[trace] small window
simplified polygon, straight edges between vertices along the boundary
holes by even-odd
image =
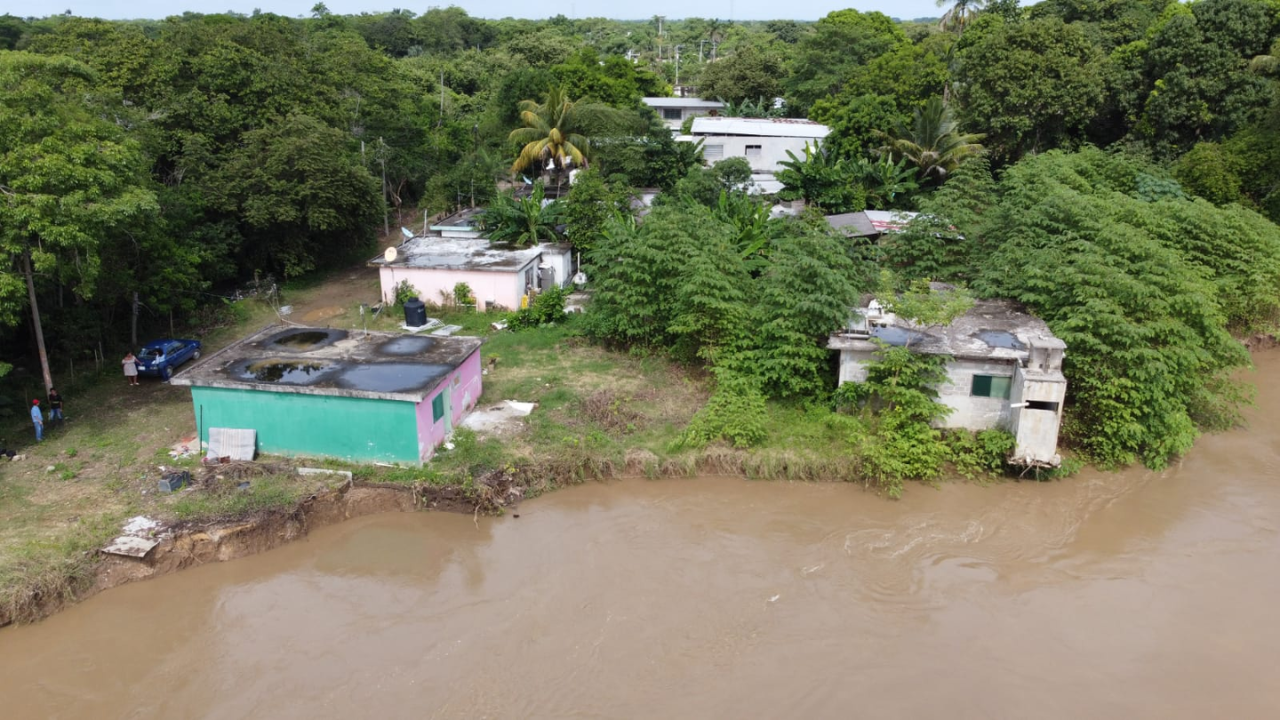
[[[1011,383],[1012,378],[1005,376],[973,375],[971,395],[977,397],[984,397],[1008,399],[1010,395]]]
[[[724,155],[724,149],[723,145],[705,145],[703,151],[704,159],[709,161],[722,159]]]
[[[678,121],[683,119],[682,114],[683,114],[681,109],[666,108],[662,110],[664,120],[674,120]]]
[[[439,422],[444,416],[444,397],[443,393],[439,393],[433,398],[432,403],[433,422]]]
[[[762,153],[762,145],[746,145],[745,152],[745,156],[748,158],[760,158]]]
[[[1056,413],[1059,407],[1058,402],[1046,401],[1028,401],[1026,404],[1026,409],[1051,411]]]

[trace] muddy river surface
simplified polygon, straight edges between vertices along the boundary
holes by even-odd
[[[855,487],[753,482],[722,478],[620,482],[575,488],[524,504],[517,519],[417,513],[368,517],[315,532],[304,541],[265,554],[111,590],[37,625],[0,630],[0,716],[8,718],[1112,718],[1280,718],[1280,352],[1259,357],[1260,398],[1248,430],[1204,438],[1188,458],[1166,472],[1087,473],[1065,482],[911,487],[903,501],[890,502]]]

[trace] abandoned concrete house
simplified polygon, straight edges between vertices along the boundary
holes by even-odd
[[[408,239],[389,253],[370,260],[369,265],[379,269],[382,300],[394,303],[398,284],[408,281],[423,302],[440,303],[453,300],[455,286],[464,282],[472,291],[477,310],[484,311],[496,308],[518,309],[529,290],[539,291],[553,285],[568,286],[576,269],[571,245],[559,243],[545,243],[525,248],[514,248],[492,243],[477,226],[478,209],[467,209],[429,225],[428,233]]]
[[[848,326],[830,337],[828,348],[840,351],[839,383],[865,381],[868,363],[874,362],[881,345],[906,346],[913,352],[948,356],[946,383],[936,389],[940,400],[953,411],[938,424],[943,427],[979,430],[998,428],[1008,430],[1017,439],[1010,463],[1040,467],[1060,465],[1057,443],[1066,389],[1062,366],[1066,346],[1043,321],[1022,311],[1014,302],[1005,300],[978,300],[966,313],[944,328],[923,328],[885,311],[877,300],[870,298],[853,313]]]
[[[286,456],[320,456],[355,461],[377,461],[419,464],[429,459],[480,398],[482,390],[480,354],[481,339],[473,337],[434,337],[272,325],[211,355],[173,377],[171,384],[190,386],[199,440],[203,448],[209,443],[211,427],[255,431],[257,451]]]

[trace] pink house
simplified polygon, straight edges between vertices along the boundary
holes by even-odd
[[[484,238],[474,223],[475,210],[465,210],[430,226],[430,234],[411,238],[396,248],[393,256],[380,256],[370,261],[370,265],[379,268],[382,300],[394,303],[397,287],[403,282],[408,282],[424,302],[437,303],[454,298],[454,287],[463,282],[472,290],[478,310],[485,311],[496,308],[518,309],[528,288],[541,289],[550,283],[566,285],[572,274],[572,253],[567,245],[546,243],[528,248],[511,248],[497,245]]]

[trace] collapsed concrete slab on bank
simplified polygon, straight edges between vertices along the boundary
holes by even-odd
[[[353,461],[378,461],[416,464],[426,461],[476,403],[482,393],[479,337],[431,337],[275,325],[268,327],[208,357],[172,378],[171,384],[190,386],[200,446],[207,447],[210,427],[255,429],[259,451],[276,455],[333,457]]]

